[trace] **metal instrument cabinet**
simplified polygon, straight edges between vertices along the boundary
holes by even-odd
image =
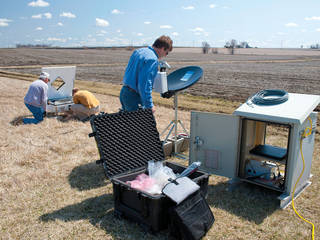
[[[72,90],[74,86],[75,77],[76,71],[76,66],[67,66],[63,67],[43,67],[41,70],[50,74],[50,81],[48,84],[48,101],[46,109],[47,113],[53,113],[58,114],[59,112],[63,112],[68,111],[70,106],[73,105],[72,94]]]
[[[203,162],[200,169],[206,172],[219,175],[237,180],[253,183],[279,192],[280,207],[284,209],[291,201],[291,197],[294,187],[303,168],[303,163],[300,148],[301,142],[305,165],[305,170],[295,190],[295,198],[310,184],[312,157],[313,153],[317,114],[314,110],[320,102],[320,96],[312,95],[289,93],[289,99],[285,103],[269,106],[261,106],[245,103],[235,110],[232,115],[200,112],[191,112],[190,160],[190,164],[196,161]],[[305,129],[310,127],[312,121],[311,134],[303,139],[302,135]],[[281,129],[271,135],[270,129]],[[273,139],[275,135],[280,139],[280,144]]]

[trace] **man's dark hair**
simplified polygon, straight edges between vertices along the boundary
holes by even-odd
[[[172,48],[173,42],[169,36],[162,35],[162,37],[161,35],[158,39],[157,38],[153,44],[153,47],[160,48],[164,47],[165,51],[166,50],[172,51]]]
[[[73,95],[79,91],[79,89],[77,88],[73,88],[72,92],[72,96]]]

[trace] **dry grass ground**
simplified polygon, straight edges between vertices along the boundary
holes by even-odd
[[[97,148],[94,139],[87,136],[91,131],[90,123],[84,123],[76,121],[61,122],[54,118],[47,118],[41,123],[37,125],[31,125],[11,126],[10,121],[19,116],[30,115],[23,103],[23,98],[30,82],[21,80],[0,77],[0,113],[0,137],[0,239],[138,239],[167,239],[169,234],[165,231],[155,236],[143,233],[138,225],[127,221],[114,218],[113,211],[112,184],[105,178],[101,168],[95,164],[95,160],[99,159]],[[291,207],[282,210],[278,209],[277,193],[248,184],[242,184],[232,192],[227,191],[227,179],[216,176],[210,177],[208,202],[217,220],[204,239],[311,239],[311,227],[296,217]],[[319,238],[320,227],[320,185],[319,181],[320,171],[319,126],[316,139],[312,170],[313,175],[312,184],[295,202],[296,207],[303,216],[315,224],[316,228],[316,239]],[[96,93],[104,112],[117,112],[120,106],[117,96],[113,96]],[[157,106],[156,116],[159,132],[173,119],[173,109],[162,106]],[[179,118],[189,127],[190,111],[179,111]],[[206,108],[202,105],[215,104],[201,100],[197,107]],[[229,108],[234,107],[234,103],[230,104]],[[102,89],[103,85],[96,88]]]

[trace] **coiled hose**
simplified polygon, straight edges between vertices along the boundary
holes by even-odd
[[[247,103],[251,103],[250,102],[257,105],[275,105],[283,103],[287,101],[289,97],[289,96],[287,92],[283,90],[272,89],[268,89],[266,90],[262,90],[252,96],[248,99]]]

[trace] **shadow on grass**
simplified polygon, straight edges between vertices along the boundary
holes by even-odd
[[[82,165],[81,165],[74,168],[69,175],[68,178],[70,185],[72,188],[76,188],[81,191],[86,190],[88,190],[105,186],[111,183],[110,181],[107,181],[105,176],[104,171],[101,165],[98,165],[94,162],[86,164]]]
[[[94,226],[98,228],[103,229],[109,236],[109,234],[115,239],[168,239],[168,232],[162,232],[156,235],[153,235],[142,231],[142,229],[139,225],[132,222],[114,217],[113,204],[113,198],[112,194],[104,194],[104,195],[87,199],[79,203],[67,206],[58,210],[43,215],[38,218],[44,222],[48,222],[52,221],[59,220],[66,222],[76,221],[83,220],[87,220]]]
[[[233,190],[227,190],[230,185],[227,181],[216,185],[208,185],[208,194],[207,201],[209,205],[213,207],[222,209],[230,213],[238,216],[250,221],[254,222],[258,224],[262,223],[265,218],[269,216],[274,212],[279,209],[279,200],[276,198],[281,194],[275,191],[252,184],[242,182],[236,185]]]
[[[16,117],[11,121],[10,122],[11,125],[15,126],[22,125],[23,123],[23,119],[26,118],[31,118],[31,119],[35,117],[31,114],[32,115],[24,115]],[[62,116],[54,114],[48,114],[43,118],[55,118],[59,121],[63,122],[67,122],[71,120],[75,120],[79,121],[75,118],[73,118],[65,120],[64,119]],[[86,121],[82,121],[82,122],[86,122],[87,120]]]
[[[23,119],[26,118],[33,118],[33,115],[24,115],[16,117],[11,121],[10,120],[10,124],[14,126],[22,125],[23,123]]]

